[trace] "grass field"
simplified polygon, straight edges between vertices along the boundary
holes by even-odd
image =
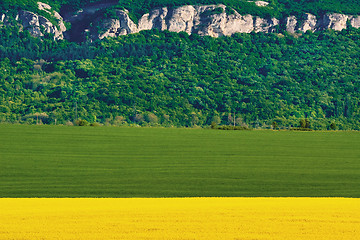
[[[292,197],[360,197],[360,132],[322,132],[224,131],[197,129],[126,128],[100,127],[96,128],[86,127],[8,125],[0,125],[0,197],[189,197],[204,196],[239,197],[254,196],[265,197],[269,196]]]
[[[313,198],[200,198],[135,199],[64,199],[0,199],[0,239],[55,240],[73,240],[118,239],[125,240],[129,239],[168,240],[200,239],[215,240],[305,240],[358,240],[360,233],[360,199],[323,198],[319,199]]]

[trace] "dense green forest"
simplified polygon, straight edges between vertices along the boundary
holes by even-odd
[[[338,32],[330,30],[316,33],[308,32],[301,35],[292,35],[285,33],[263,34],[265,33],[236,34],[231,37],[210,38],[180,33],[160,32],[156,30],[94,42],[86,42],[79,44],[66,41],[54,41],[50,35],[42,39],[33,38],[26,32],[19,32],[16,27],[0,28],[0,121],[16,123],[70,124],[80,118],[92,122],[117,125],[126,124],[174,126],[205,126],[214,122],[218,124],[229,124],[235,121],[238,126],[267,127],[274,121],[281,127],[298,126],[300,119],[309,118],[312,129],[328,129],[331,123],[336,123],[338,129],[360,129],[360,30],[351,28]]]
[[[41,0],[51,5],[56,11],[74,11],[84,6],[84,5],[96,2],[105,2],[118,3],[117,7],[127,8],[135,19],[136,20],[151,9],[164,6],[173,7],[185,5],[214,4],[224,4],[236,10],[241,14],[250,14],[265,17],[269,16],[282,18],[282,17],[290,15],[295,15],[299,16],[303,13],[312,13],[316,15],[319,15],[325,12],[333,12],[356,15],[360,14],[360,0],[267,0],[270,4],[266,7],[258,7],[252,2],[245,0],[178,0],[174,1],[170,0],[135,0],[131,1],[127,0],[53,0]],[[2,0],[0,3],[0,11],[11,9],[25,9],[37,12],[37,0]]]

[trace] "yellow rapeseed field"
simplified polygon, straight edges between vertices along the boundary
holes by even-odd
[[[0,199],[0,240],[6,240],[83,239],[89,240],[98,239],[202,239],[209,240],[213,239],[264,240],[276,239],[287,240],[317,240],[360,239],[360,199],[324,198],[191,198],[135,199]]]

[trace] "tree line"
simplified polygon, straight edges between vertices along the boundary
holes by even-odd
[[[144,31],[136,34],[92,42],[72,43],[65,41],[54,41],[50,35],[40,39],[31,37],[27,32],[20,32],[14,27],[0,28],[0,122],[7,122],[57,124],[69,124],[79,119],[83,119],[90,123],[112,124],[116,125],[127,124],[172,126],[206,126],[214,122],[218,125],[232,125],[254,127],[270,127],[274,121],[281,127],[287,128],[298,127],[300,119],[310,119],[312,129],[329,129],[332,122],[340,129],[359,129],[360,113],[360,67],[360,30],[351,28],[338,32],[330,30],[316,33],[309,32],[295,35],[284,32],[270,34],[258,33],[244,34],[238,33],[230,37],[211,38],[183,33],[160,32],[156,30]]]

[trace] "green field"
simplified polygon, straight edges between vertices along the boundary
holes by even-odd
[[[360,197],[360,132],[300,132],[278,131],[225,131],[202,129],[132,128],[96,127],[38,126],[17,125],[0,125],[0,197],[179,197],[202,196],[267,196]]]

